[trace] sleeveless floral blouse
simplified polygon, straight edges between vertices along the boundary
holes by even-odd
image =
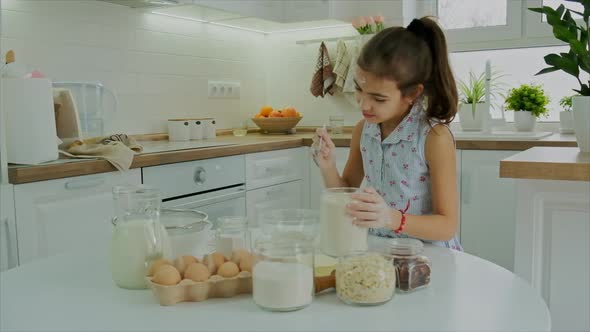
[[[408,214],[421,215],[427,215],[432,213],[432,203],[431,182],[429,174],[429,167],[426,162],[424,150],[427,135],[436,122],[426,119],[422,103],[416,103],[409,113],[389,136],[382,140],[379,124],[372,124],[365,122],[360,141],[363,164],[365,175],[361,187],[373,187],[384,199],[389,206],[396,209],[404,209],[409,202]],[[410,237],[404,234],[397,234],[388,229],[382,228],[378,229],[370,229],[370,234],[384,237]],[[440,246],[462,251],[462,247],[456,237],[447,242],[437,241],[424,241]]]

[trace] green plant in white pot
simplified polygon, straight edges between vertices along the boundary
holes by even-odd
[[[524,84],[519,87],[509,90],[507,99],[506,100],[506,110],[511,110],[515,112],[514,123],[517,131],[532,131],[534,128],[536,123],[536,119],[543,115],[547,115],[549,111],[546,107],[549,102],[549,99],[540,85],[532,85]]]
[[[562,4],[556,9],[546,6],[538,8],[528,8],[532,11],[547,15],[547,23],[552,26],[554,36],[569,45],[569,53],[549,54],[544,57],[545,61],[550,67],[540,70],[537,75],[560,70],[575,77],[580,85],[580,89],[573,89],[580,95],[572,97],[573,119],[573,124],[577,142],[581,152],[590,152],[590,78],[586,84],[579,76],[583,72],[590,75],[590,0],[568,0],[582,5],[583,9],[581,12],[567,9]],[[581,20],[574,19],[572,13],[582,16]]]
[[[472,71],[469,72],[469,81],[458,80],[458,87],[460,99],[459,115],[461,128],[465,131],[478,131],[482,130],[483,112],[487,111],[487,106],[485,103],[485,83],[486,81],[485,72],[477,75]],[[497,80],[506,75],[501,75],[497,72],[492,72],[490,79],[490,99],[499,96],[504,97],[501,92],[505,85]]]
[[[563,110],[559,112],[560,126],[560,133],[565,134],[574,134],[573,124],[572,99],[575,96],[566,96],[560,99],[559,103]]]

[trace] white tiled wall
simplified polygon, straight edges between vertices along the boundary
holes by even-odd
[[[92,0],[0,0],[2,32],[0,46],[2,54],[11,49],[15,50],[18,61],[39,69],[52,79],[62,81],[99,81],[118,95],[118,108],[107,130],[112,132],[141,133],[166,132],[166,118],[216,116],[220,128],[227,128],[256,111],[265,100],[265,74],[261,69],[264,35],[157,15],[149,12]],[[229,80],[241,82],[241,99],[207,99],[207,80]]]

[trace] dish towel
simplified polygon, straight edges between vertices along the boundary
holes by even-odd
[[[356,72],[358,55],[359,55],[359,45],[356,41],[348,48],[349,64],[348,70],[346,76],[343,87],[342,92],[347,101],[353,105],[358,106],[355,95],[356,90],[354,82],[354,77]]]
[[[335,83],[335,89],[342,92],[346,81],[351,59],[345,41],[339,40],[337,44],[337,54],[335,63],[334,68],[334,72],[336,76]]]
[[[317,97],[319,96],[324,97],[327,93],[331,95],[334,93],[333,88],[334,86],[335,76],[333,72],[333,68],[331,63],[326,45],[322,41],[319,51],[316,65],[315,72],[312,79],[310,90],[313,96]]]
[[[68,157],[96,159],[105,159],[120,171],[128,170],[133,162],[134,154],[143,151],[143,147],[137,143],[134,139],[124,134],[116,134],[116,135],[96,137],[81,140],[80,138],[68,145],[65,150],[59,149],[60,153]]]

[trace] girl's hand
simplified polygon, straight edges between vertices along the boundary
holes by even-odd
[[[361,192],[352,194],[353,201],[347,205],[347,213],[353,217],[354,219],[353,223],[359,227],[376,228],[388,228],[393,230],[398,228],[401,220],[401,214],[399,211],[389,208],[387,204],[381,196],[372,188],[366,188]]]
[[[318,128],[313,138],[313,143],[311,146],[312,156],[316,164],[320,169],[324,169],[329,168],[336,165],[336,148],[327,131],[325,128]]]

